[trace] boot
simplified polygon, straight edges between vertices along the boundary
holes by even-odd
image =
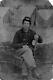
[[[22,66],[22,76],[27,76],[28,74],[26,65],[23,63]]]
[[[40,75],[39,74],[34,67],[31,71],[32,75],[32,77],[38,79],[39,80],[40,79]]]

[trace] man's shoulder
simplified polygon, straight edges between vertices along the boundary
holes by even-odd
[[[29,30],[32,34],[36,34],[37,33],[33,30],[31,29]]]
[[[17,29],[16,33],[21,33],[22,32],[22,28],[18,30]]]

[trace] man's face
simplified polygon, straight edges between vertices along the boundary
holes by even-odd
[[[30,26],[30,24],[28,21],[24,21],[23,27],[26,32],[29,28]]]

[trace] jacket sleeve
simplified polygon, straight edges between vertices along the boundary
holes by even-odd
[[[20,41],[20,32],[18,32],[20,31],[16,32],[14,38],[13,39],[12,46],[14,49],[18,49],[22,47],[23,43],[18,42]]]
[[[19,43],[19,32],[20,31],[16,32],[14,37],[13,40],[13,44]]]

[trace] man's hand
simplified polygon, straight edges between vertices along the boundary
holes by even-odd
[[[28,49],[26,48],[30,48],[26,45],[23,45],[23,48]]]
[[[32,43],[33,46],[35,46],[37,42],[35,41],[37,40],[33,40]]]
[[[37,41],[39,37],[37,33],[35,36],[34,34],[34,39]]]

